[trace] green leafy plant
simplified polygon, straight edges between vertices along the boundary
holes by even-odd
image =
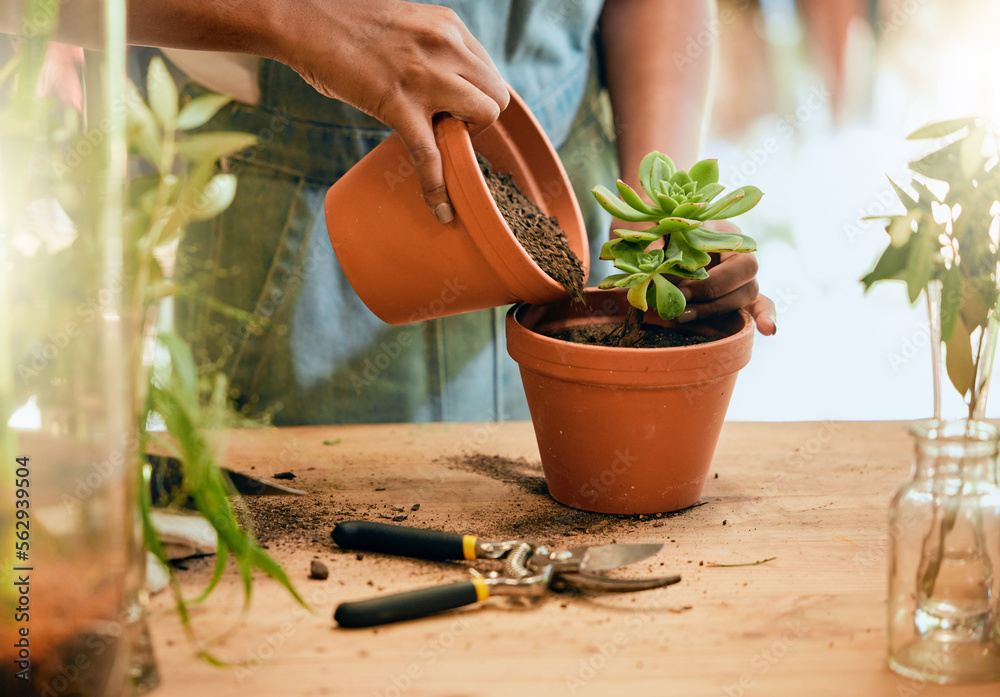
[[[606,187],[598,185],[592,191],[600,205],[617,219],[632,222],[648,222],[652,225],[644,230],[615,229],[615,237],[603,245],[600,258],[611,260],[622,273],[611,274],[600,283],[599,288],[628,288],[627,298],[633,308],[644,312],[652,306],[663,320],[669,320],[679,316],[687,306],[684,296],[669,278],[704,279],[709,275],[706,269],[714,252],[754,252],[757,244],[749,236],[705,229],[707,221],[732,218],[752,209],[762,197],[760,190],[752,186],[745,186],[719,198],[726,188],[718,183],[719,169],[715,159],[702,160],[686,171],[677,169],[669,157],[654,150],[642,160],[639,170],[639,181],[648,198],[648,202],[621,180],[617,180],[618,197]],[[662,248],[650,249],[651,245],[662,240]]]
[[[874,218],[888,220],[885,228],[890,241],[872,271],[861,279],[867,291],[874,283],[886,280],[904,281],[910,302],[916,302],[922,292],[933,289],[940,299],[931,303],[932,322],[940,331],[934,342],[944,348],[946,369],[950,380],[967,405],[969,418],[982,417],[995,347],[998,318],[997,312],[1000,251],[998,232],[1000,209],[1000,172],[997,133],[988,119],[966,118],[931,124],[908,135],[909,140],[943,139],[944,144],[908,165],[915,175],[910,182],[915,196],[889,179],[906,212]]]
[[[216,94],[201,95],[178,109],[178,92],[162,60],[155,58],[150,63],[146,84],[148,107],[133,87],[129,101],[127,138],[131,155],[144,162],[150,173],[131,179],[127,193],[127,232],[126,273],[134,280],[126,296],[132,300],[132,315],[146,331],[134,334],[131,355],[133,375],[144,376],[141,336],[155,324],[157,309],[163,299],[180,294],[198,295],[198,288],[176,286],[163,271],[161,260],[182,235],[188,223],[212,218],[228,208],[236,193],[236,175],[216,171],[219,160],[256,144],[256,137],[245,133],[220,131],[188,133],[208,122],[232,98]],[[137,378],[149,389],[136,391],[141,463],[144,468],[148,445],[153,442],[181,462],[183,484],[173,495],[180,501],[189,499],[216,530],[218,542],[216,568],[207,589],[195,602],[205,599],[218,582],[231,556],[243,582],[245,609],[251,598],[253,569],[259,569],[282,584],[300,603],[305,604],[282,569],[241,525],[231,500],[240,500],[216,460],[208,432],[231,425],[238,419],[227,400],[225,377],[211,369],[200,371],[188,344],[174,333],[153,330],[168,359],[166,368],[148,372],[148,378]],[[149,489],[144,485],[139,496],[145,544],[165,564],[169,563],[152,523]],[[171,577],[178,608],[188,634],[195,639],[188,620],[188,604],[175,578]],[[159,416],[167,429],[163,435],[150,433],[145,426]],[[230,307],[218,308],[248,322],[249,314]],[[215,660],[205,649],[200,655]]]
[[[176,86],[161,58],[151,61],[146,81],[147,103],[130,83],[119,106],[134,176],[126,183],[120,281],[131,402],[126,406],[137,433],[136,468],[148,476],[147,451],[167,452],[179,462],[183,480],[174,495],[180,502],[190,500],[218,533],[216,570],[204,593],[193,601],[186,598],[172,573],[171,581],[183,625],[204,659],[216,660],[196,638],[189,621],[189,603],[201,601],[213,590],[231,559],[242,580],[246,608],[250,602],[254,569],[279,581],[304,606],[282,567],[266,553],[238,514],[241,501],[217,461],[210,433],[242,422],[228,400],[224,376],[197,364],[187,343],[167,329],[158,329],[160,311],[166,300],[181,294],[200,297],[198,287],[177,285],[170,277],[168,259],[189,223],[214,217],[229,206],[236,193],[236,177],[219,169],[219,160],[256,144],[254,135],[236,132],[192,132],[207,123],[232,98],[212,93],[181,104]],[[80,369],[93,358],[67,332],[84,332],[82,310],[96,316],[110,290],[101,286],[101,265],[118,266],[118,258],[105,258],[93,238],[100,225],[99,191],[118,188],[106,182],[107,160],[94,145],[121,133],[116,123],[87,121],[88,113],[36,92],[48,36],[26,38],[22,50],[0,69],[0,148],[10,166],[0,198],[0,244],[3,308],[0,312],[0,443],[4,468],[14,462],[18,434],[5,426],[15,410],[32,398],[41,406],[63,403],[71,386],[77,394],[100,394],[101,371]],[[151,497],[146,476],[140,476],[138,502],[146,547],[171,569],[151,518]],[[64,336],[73,350],[55,352],[43,363],[28,360],[40,340]],[[11,219],[21,211],[33,212],[36,200],[47,205],[26,224]],[[238,319],[249,320],[249,312],[212,305]],[[166,430],[153,432],[149,425],[160,421]],[[30,162],[30,170],[21,172],[17,165]],[[71,230],[51,242],[62,227]],[[151,345],[161,357],[152,362]]]

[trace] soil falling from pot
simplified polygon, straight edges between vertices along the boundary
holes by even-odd
[[[585,278],[581,262],[570,247],[567,239],[556,218],[548,216],[515,185],[510,174],[493,172],[491,165],[478,153],[477,159],[488,188],[510,229],[525,250],[547,275],[561,284],[576,301],[583,302]]]
[[[674,328],[651,324],[642,324],[634,326],[625,348],[658,348],[688,346],[711,342],[712,338]],[[614,347],[622,347],[620,322],[575,327],[552,334],[552,338],[581,344]]]

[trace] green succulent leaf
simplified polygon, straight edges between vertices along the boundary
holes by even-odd
[[[646,294],[653,276],[649,274],[643,274],[641,280],[637,279],[630,287],[627,294],[627,301],[634,307],[645,312],[648,308],[647,298]]]
[[[683,312],[686,306],[685,298],[677,287],[660,274],[655,274],[651,277],[655,285],[656,311],[663,320],[670,320],[675,318]]]
[[[181,130],[190,130],[204,125],[222,108],[232,101],[232,96],[217,94],[205,94],[193,99],[181,109],[177,119],[177,128]]]
[[[675,276],[687,279],[698,280],[708,279],[709,275],[705,268],[700,268],[692,271],[679,266],[673,266],[665,263],[657,269],[658,273]]]
[[[743,253],[748,253],[757,251],[757,244],[755,240],[749,236],[741,233],[742,241],[738,247],[732,251]]]
[[[620,273],[618,274],[612,274],[603,279],[599,284],[597,288],[604,289],[608,289],[620,287],[624,287],[617,284],[624,281],[627,286],[627,280],[634,276],[636,274],[624,273]]]
[[[621,238],[613,238],[603,244],[600,253],[599,258],[603,260],[611,260],[615,258],[613,248],[620,243],[626,241]]]
[[[659,208],[661,212],[661,217],[664,215],[672,215],[678,204],[677,200],[666,194],[658,194],[655,199],[659,204]]]
[[[742,243],[742,236],[731,233],[706,230],[702,228],[697,230],[689,230],[685,233],[688,243],[694,248],[706,252],[736,251]]]
[[[641,199],[639,195],[621,179],[617,179],[616,185],[623,201],[630,207],[640,213],[655,215],[659,213],[658,209],[651,206]]]
[[[680,205],[675,208],[672,215],[676,217],[700,220],[709,206],[709,204],[701,203],[692,203],[688,202]]]
[[[646,231],[649,232],[656,232],[664,234],[700,228],[703,224],[701,221],[691,219],[675,217],[671,216],[660,220],[658,224]]]
[[[614,265],[623,271],[631,273],[637,273],[641,272],[641,264],[645,254],[644,249],[647,243],[637,243],[622,239],[620,243],[610,248],[610,252],[614,261]]]
[[[703,220],[718,219],[728,219],[743,214],[755,207],[762,197],[762,192],[755,186],[746,186],[733,192],[730,196],[718,203],[712,204],[703,216]],[[713,210],[714,206],[719,206],[718,210]]]
[[[698,191],[699,195],[701,195],[704,202],[710,202],[721,193],[725,190],[725,186],[715,183],[703,186],[699,186]]]
[[[652,190],[656,191],[657,183],[659,183],[660,189],[665,193],[669,193],[669,188],[664,187],[662,182],[668,180],[674,174],[673,164],[661,158],[656,158],[653,163],[650,175],[649,185]]]
[[[591,190],[600,206],[617,219],[634,222],[651,221],[656,220],[659,214],[649,214],[636,210],[620,199],[607,188],[601,185],[597,185]]]
[[[664,263],[692,272],[702,269],[712,260],[709,253],[693,247],[687,239],[687,233],[677,233],[671,235],[667,244]]]
[[[975,125],[978,119],[972,117],[966,117],[957,119],[949,120],[927,125],[909,134],[906,138],[908,140],[914,140],[940,138],[957,132],[963,128]]]
[[[637,257],[637,266],[644,272],[652,272],[663,262],[664,252],[661,248],[649,252],[645,252]]]
[[[700,187],[717,183],[719,178],[719,168],[717,159],[706,159],[698,162],[688,170],[690,177],[697,182]]]
[[[669,179],[670,185],[675,185],[679,187],[683,187],[693,181],[690,175],[685,170],[677,170]]]
[[[639,180],[641,185],[651,200],[655,200],[656,194],[656,183],[664,177],[653,178],[653,174],[654,164],[659,160],[665,160],[672,174],[673,166],[672,161],[664,154],[654,150],[647,154],[640,163],[639,172]]]
[[[649,243],[661,239],[662,235],[648,231],[636,231],[624,229],[615,229],[614,231],[620,238],[635,242],[644,242]]]

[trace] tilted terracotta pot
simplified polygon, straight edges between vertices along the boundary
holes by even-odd
[[[588,511],[624,514],[668,512],[695,504],[701,494],[739,369],[749,363],[755,324],[745,311],[698,323],[698,333],[724,337],[708,343],[676,348],[627,349],[583,345],[555,339],[547,335],[581,324],[621,322],[628,308],[625,291],[588,289],[586,304],[575,304],[568,300],[546,306],[518,304],[506,314],[507,351],[518,362],[550,494],[559,502]],[[644,321],[666,324],[650,311]]]
[[[327,193],[325,204],[326,219],[333,248],[348,280],[367,307],[384,322],[397,325],[522,301],[540,304],[566,297],[566,290],[542,271],[521,246],[508,227],[487,188],[475,157],[476,150],[486,158],[496,172],[512,174],[515,185],[547,214],[556,217],[586,272],[589,268],[588,242],[580,210],[558,155],[523,101],[512,90],[510,103],[493,126],[471,139],[466,124],[448,116],[435,123],[436,140],[442,155],[445,182],[456,214],[451,224],[440,224],[425,204],[413,164],[398,135],[394,133],[346,173]]]

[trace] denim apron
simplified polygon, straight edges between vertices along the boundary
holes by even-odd
[[[201,130],[237,130],[258,135],[258,144],[222,164],[239,178],[235,200],[227,211],[215,219],[190,226],[178,254],[177,277],[198,289],[193,296],[177,299],[177,330],[194,345],[199,361],[220,367],[228,377],[231,396],[248,415],[269,415],[277,425],[398,422],[529,419],[516,365],[505,352],[503,322],[505,307],[397,327],[382,324],[359,300],[339,267],[327,233],[322,202],[328,187],[389,134],[382,123],[342,103],[321,96],[286,65],[262,60],[260,76],[261,102],[253,106],[232,102]],[[607,96],[600,88],[594,33],[601,0],[484,1],[447,1],[490,53],[503,76],[523,97],[558,148],[582,207],[593,251],[606,239],[610,218],[595,204],[589,190],[595,183],[611,184],[618,173]],[[187,99],[205,91],[189,83],[183,92]],[[220,302],[241,312],[220,311]]]

